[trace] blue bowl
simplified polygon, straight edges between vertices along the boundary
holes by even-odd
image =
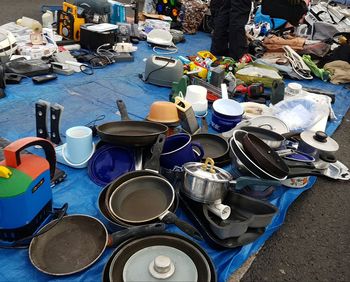
[[[242,116],[239,116],[234,119],[227,119],[217,115],[215,111],[212,112],[212,117],[211,126],[217,131],[221,133],[221,132],[225,132],[230,130],[236,126],[242,119]]]

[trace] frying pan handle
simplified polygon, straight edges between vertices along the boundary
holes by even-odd
[[[129,117],[126,107],[125,102],[124,104],[123,100],[117,100],[116,103],[118,108],[121,115],[121,119],[124,121],[131,120]]]
[[[160,218],[162,222],[166,223],[167,224],[174,224],[181,230],[185,233],[194,238],[202,242],[203,238],[197,229],[188,223],[184,221],[179,219],[174,213],[168,211],[167,213]]]
[[[298,131],[291,131],[283,134],[281,134],[285,139],[289,139],[294,137],[297,138],[300,134],[302,132]]]
[[[153,170],[155,171],[159,171],[160,165],[160,161],[159,163],[161,152],[162,152],[165,141],[166,138],[164,134],[160,134],[157,139],[155,144],[153,146],[152,151],[152,155],[150,159],[145,163],[144,168],[145,169]]]
[[[165,231],[166,225],[163,223],[153,223],[155,224],[151,224],[145,225],[132,227],[113,233],[108,236],[108,241],[107,245],[110,247],[115,247],[119,245],[121,243],[131,238],[137,237],[141,237],[149,235],[157,234],[161,233]]]
[[[324,176],[324,175],[321,170],[309,168],[301,167],[291,167],[289,171],[288,178],[300,177],[311,176]]]
[[[202,133],[208,133],[208,124],[205,116],[201,118],[202,125],[201,132]]]
[[[261,185],[272,186],[276,186],[280,185],[280,181],[275,180],[263,179],[252,177],[239,177],[239,178],[233,181],[231,181],[229,182],[235,184],[235,190],[239,191],[246,187],[250,185],[258,185],[263,186]]]

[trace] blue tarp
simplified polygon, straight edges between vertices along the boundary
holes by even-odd
[[[64,106],[61,129],[62,133],[71,126],[84,125],[95,119],[99,115],[104,114],[107,118],[102,122],[120,120],[115,103],[117,98],[125,101],[131,118],[137,120],[143,119],[147,115],[150,104],[157,100],[168,100],[170,89],[143,83],[137,75],[143,72],[145,67],[144,59],[152,54],[152,50],[144,43],[140,43],[135,54],[135,62],[129,63],[119,63],[100,70],[96,70],[94,75],[75,74],[67,77],[61,76],[56,80],[42,85],[33,85],[30,79],[24,79],[20,85],[9,85],[6,89],[7,97],[0,100],[0,136],[13,140],[23,137],[35,135],[34,103],[41,99],[54,103],[58,103]],[[248,257],[257,251],[263,244],[283,223],[288,206],[304,191],[312,186],[317,178],[313,177],[306,189],[290,189],[279,187],[269,200],[279,208],[279,212],[264,234],[255,242],[240,248],[218,251],[209,247],[206,243],[200,243],[209,254],[216,265],[219,281],[226,281],[234,271],[238,269]],[[40,273],[32,266],[28,257],[28,250],[6,250],[0,249],[0,281],[49,281],[100,281],[103,267],[113,249],[107,249],[101,258],[91,267],[82,273],[66,277],[53,277]],[[97,206],[97,196],[102,189],[89,180],[86,169],[78,170],[58,165],[68,173],[68,179],[54,188],[53,197],[55,207],[61,207],[65,201],[69,203],[69,214],[80,213],[101,218]],[[350,91],[341,86],[331,85],[316,79],[310,82],[301,82],[309,87],[316,87],[335,92],[337,96],[336,102],[333,106],[338,119],[328,124],[327,133],[332,135],[350,106]],[[187,42],[179,45],[179,55],[190,55],[210,47],[210,35],[199,32],[196,36],[186,36]],[[178,216],[187,219],[182,211],[178,209]],[[174,227],[169,227],[170,232],[181,232]]]

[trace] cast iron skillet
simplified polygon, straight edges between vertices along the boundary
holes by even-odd
[[[59,276],[68,275],[79,272],[87,268],[97,261],[104,251],[107,246],[116,246],[122,242],[132,237],[138,237],[153,234],[157,234],[165,230],[165,225],[160,223],[134,227],[127,229],[108,235],[106,228],[100,221],[93,217],[85,215],[70,215],[62,218],[60,222],[56,224],[56,220],[52,221],[41,229],[42,231],[49,230],[32,240],[29,247],[29,257],[33,265],[40,271],[47,274]],[[55,224],[53,228],[50,227]]]
[[[112,277],[114,282],[123,282],[123,270],[125,264],[130,257],[132,255],[143,248],[158,245],[163,245],[177,248],[187,254],[193,261],[197,267],[198,275],[198,281],[207,281],[216,282],[217,278],[214,264],[213,263],[208,255],[198,244],[187,238],[178,234],[168,233],[159,234],[137,239],[132,239],[125,242],[114,251],[106,264],[103,271],[102,282],[110,282]]]
[[[128,146],[141,147],[151,145],[155,142],[157,138],[160,134],[164,134],[168,131],[168,127],[162,124],[148,121],[132,121],[129,117],[124,102],[121,100],[117,100],[116,102],[122,118],[122,121],[118,121],[106,123],[97,126],[97,134],[101,137],[102,141],[114,144],[118,144]]]

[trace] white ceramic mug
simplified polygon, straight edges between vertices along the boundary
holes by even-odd
[[[79,164],[87,160],[90,156],[93,149],[92,136],[92,131],[89,127],[81,126],[78,126],[70,128],[66,131],[66,145],[65,156],[71,163],[75,164]]]

